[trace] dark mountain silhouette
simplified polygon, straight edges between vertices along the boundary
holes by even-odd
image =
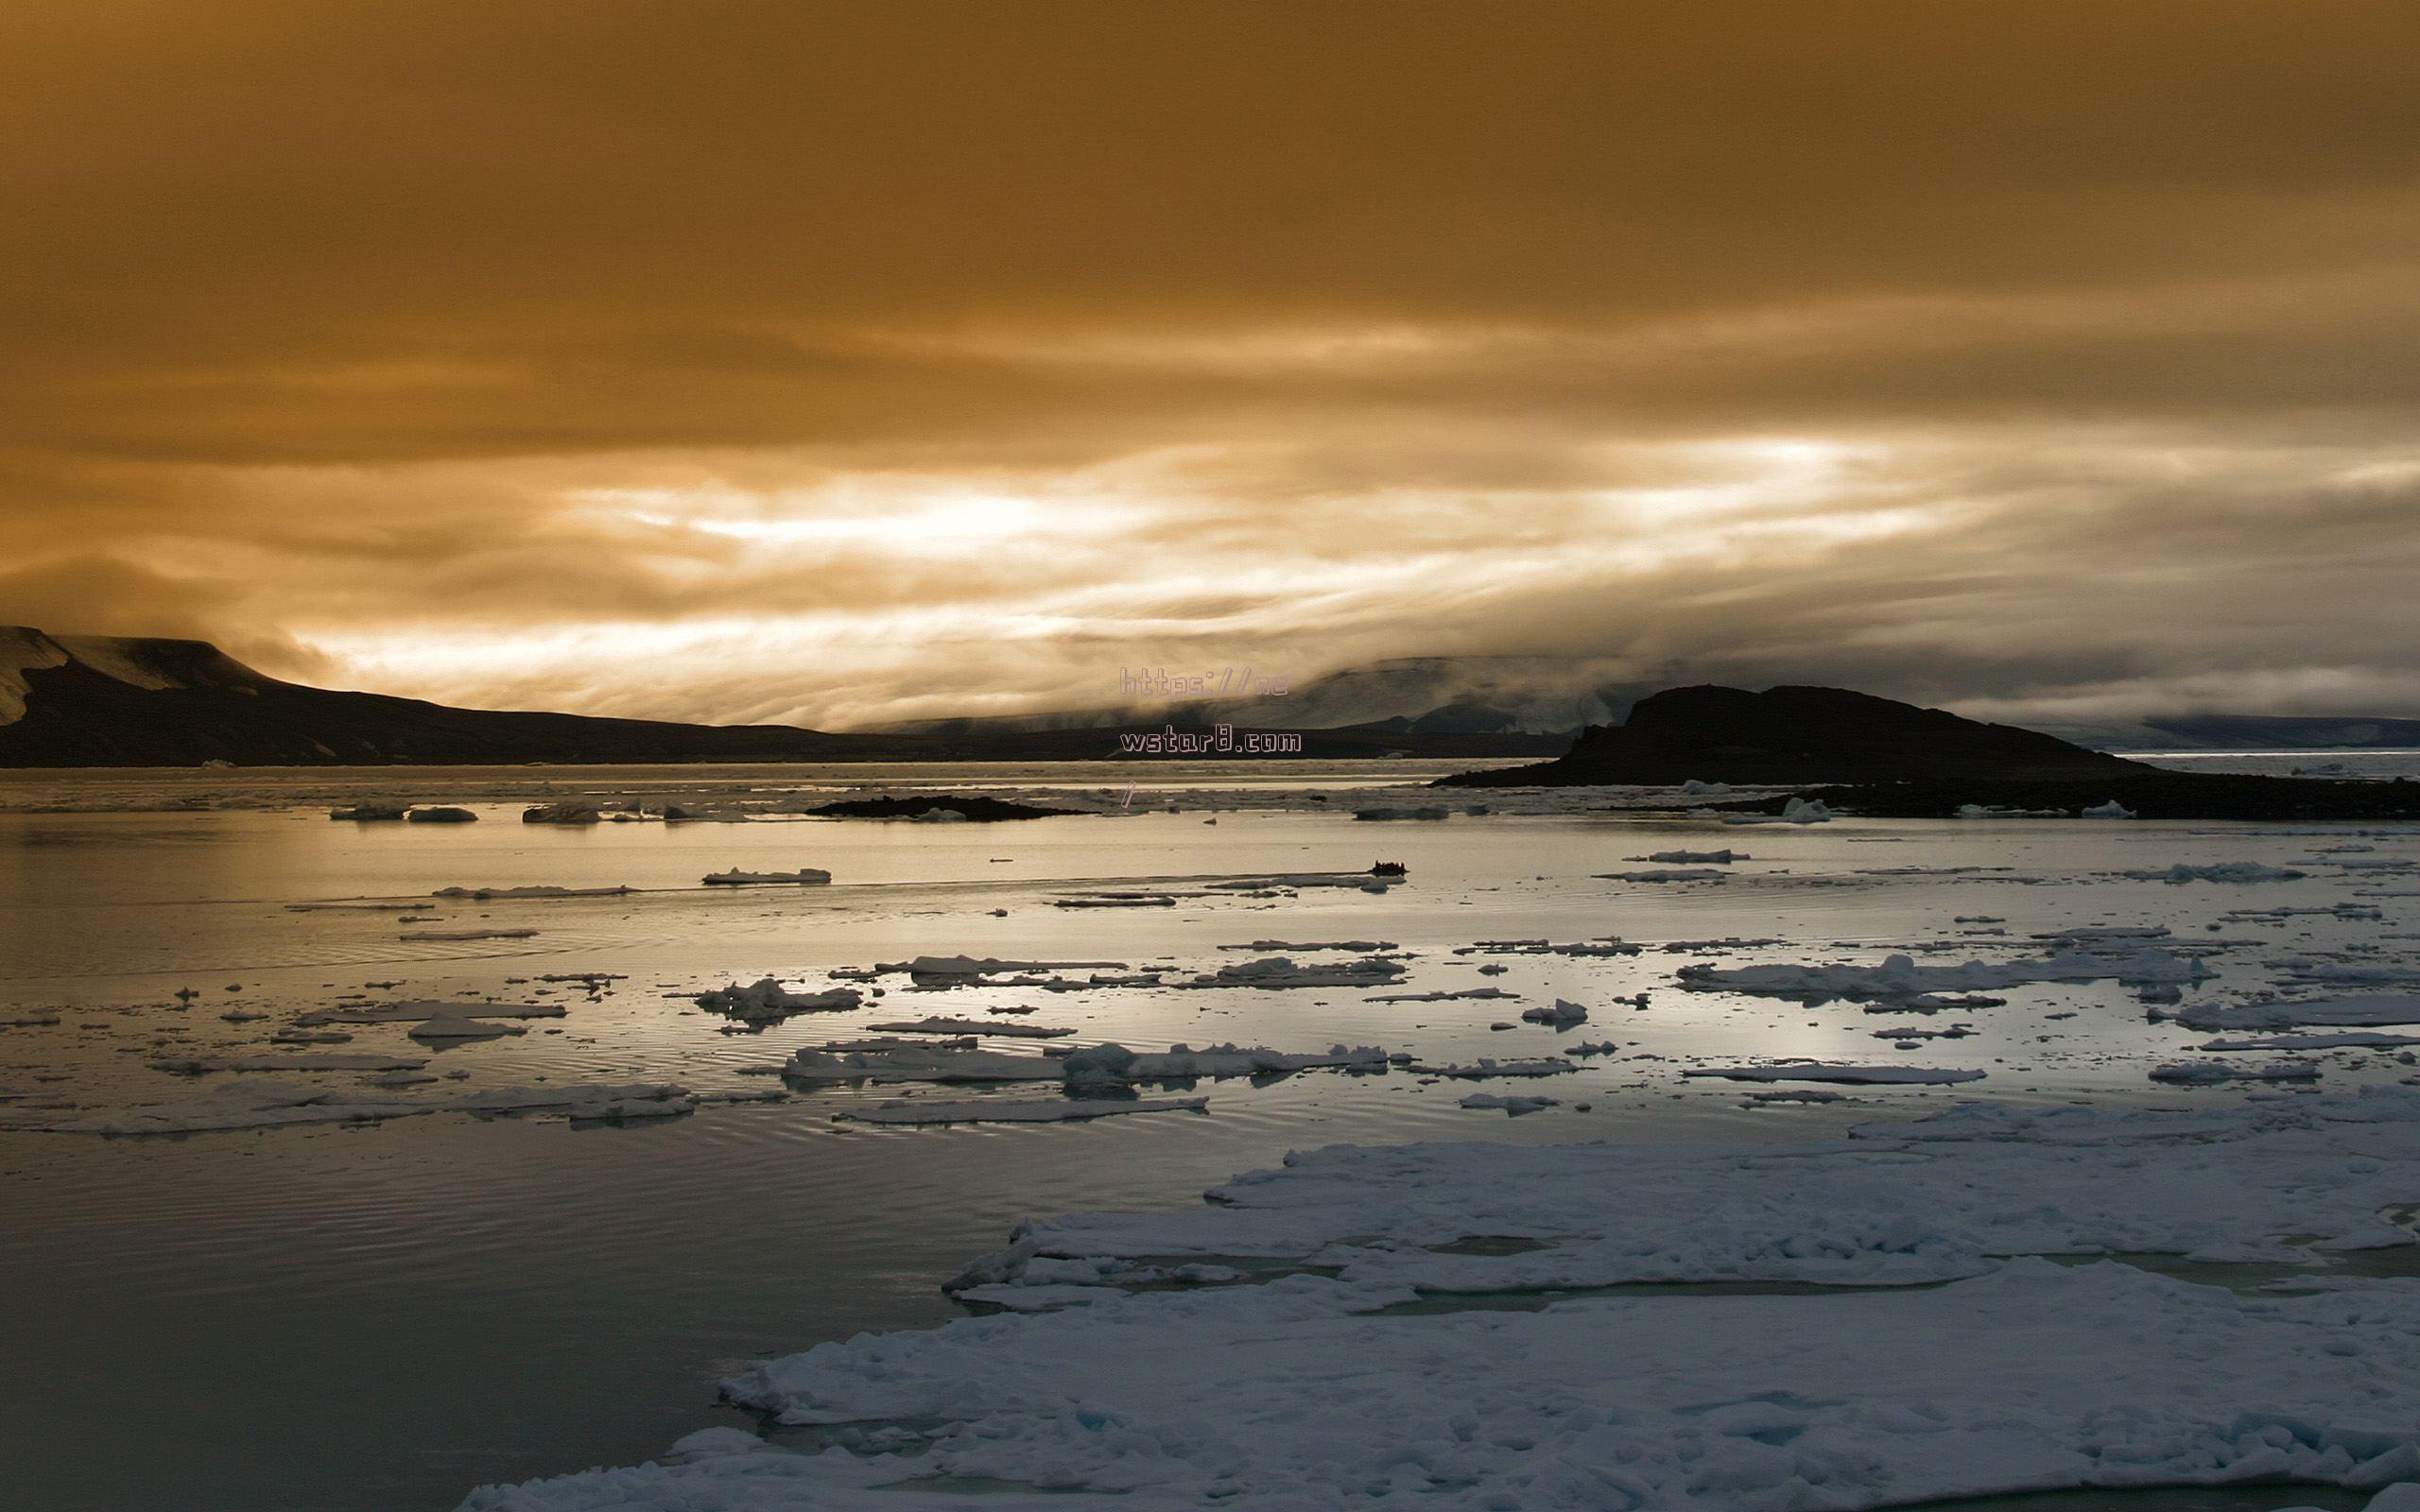
[[[25,627],[0,627],[0,766],[190,766],[216,761],[239,765],[593,764],[1111,759],[1119,756],[1115,731],[1099,729],[933,734],[838,733],[786,726],[717,726],[544,713],[472,710],[382,695],[318,689],[270,679],[199,641],[54,636]],[[1548,753],[1559,742],[1542,737],[1364,728],[1303,731],[1302,756],[1341,758],[1392,755],[1479,758]]]
[[[1758,693],[1715,685],[1672,689],[1639,701],[1622,727],[1590,727],[1564,757],[1551,763],[1456,775],[1439,784],[1479,787],[1601,784],[1675,784],[1692,781],[1795,789],[1794,793],[1721,806],[1778,813],[1791,796],[1813,799],[1839,812],[1897,817],[1949,817],[1971,806],[2037,814],[2076,814],[2112,802],[2143,819],[2371,820],[2420,818],[2420,784],[2173,771],[2083,748],[2041,732],[1977,721],[1846,690],[1786,686]]]
[[[1543,765],[1461,775],[1450,781],[1460,785],[1677,784],[1691,780],[1741,784],[1842,783],[1946,779],[2106,780],[2148,771],[2139,765],[2027,730],[1969,720],[1954,714],[1842,689],[1784,685],[1760,693],[1711,684],[1668,690],[1638,701],[1622,726],[1589,726],[1564,757]]]

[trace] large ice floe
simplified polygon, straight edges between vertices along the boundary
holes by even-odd
[[[498,1088],[443,1100],[407,1100],[369,1097],[354,1092],[259,1078],[239,1078],[219,1083],[199,1095],[180,1101],[92,1114],[48,1125],[49,1132],[115,1135],[180,1134],[257,1128],[313,1123],[362,1123],[437,1112],[501,1113],[536,1111],[561,1113],[576,1119],[616,1120],[676,1116],[693,1111],[697,1102],[682,1088],[668,1084],[589,1085]]]
[[[1173,1099],[1020,1100],[993,1099],[958,1102],[918,1101],[890,1103],[835,1115],[838,1121],[893,1125],[932,1125],[952,1124],[1081,1122],[1111,1116],[1179,1111],[1206,1112],[1207,1098],[1193,1097]]]
[[[832,881],[829,870],[804,868],[793,871],[782,872],[751,871],[735,868],[705,875],[701,880],[703,886],[805,885],[827,885]]]
[[[2206,1032],[2281,1030],[2301,1027],[2361,1027],[2420,1023],[2420,994],[2401,993],[2258,1003],[2237,1005],[2195,1005],[2177,1011],[2172,1017],[2187,1028]]]
[[[1879,966],[1839,964],[1809,966],[1773,964],[1725,969],[1703,964],[1682,967],[1676,975],[1685,988],[1818,1001],[1839,998],[1857,1000],[1893,999],[1938,993],[1987,991],[2031,984],[2112,980],[2134,985],[2191,984],[2214,974],[2199,958],[2152,948],[2133,949],[2134,936],[2095,942],[2101,949],[2077,948],[2072,943],[2047,956],[1989,963],[1975,959],[1957,965],[1923,966],[1905,954],[1889,955]]]
[[[798,1013],[848,1011],[863,1004],[862,993],[844,986],[815,992],[795,992],[784,987],[776,978],[767,977],[747,985],[735,983],[698,995],[696,1001],[700,1007],[751,1023],[777,1022]]]
[[[684,1438],[661,1462],[474,1492],[464,1512],[965,1507],[1119,1507],[1649,1509],[1829,1512],[2028,1490],[2296,1481],[2370,1489],[2420,1478],[2420,1282],[2337,1261],[2409,1253],[2414,1235],[2388,1218],[2420,1194],[2420,1093],[2395,1089],[2348,1098],[2302,1097],[2183,1113],[1968,1105],[1916,1125],[1862,1127],[1850,1140],[1756,1145],[1424,1145],[1320,1150],[1228,1182],[1191,1212],[1080,1214],[1022,1226],[1009,1250],[972,1264],[952,1287],[1005,1311],[923,1332],[862,1335],[755,1366],[725,1383],[728,1399],[808,1436],[786,1448],[722,1427]],[[2195,1283],[2118,1259],[2073,1264],[2039,1257],[2152,1257],[2247,1267],[2240,1285]],[[2408,1486],[2372,1504],[2408,1512]]]
[[[801,1048],[780,1071],[794,1080],[889,1083],[1063,1082],[1071,1089],[1121,1087],[1139,1082],[1289,1074],[1313,1068],[1381,1073],[1389,1067],[1389,1053],[1377,1047],[1335,1045],[1323,1053],[1298,1054],[1224,1043],[1198,1050],[1180,1042],[1164,1052],[1137,1052],[1116,1043],[1100,1044],[1063,1054],[1022,1055],[981,1050],[971,1038],[939,1042],[888,1039]]]
[[[1406,969],[1397,961],[1374,956],[1335,963],[1297,963],[1288,957],[1275,956],[1223,966],[1177,985],[1193,988],[1250,988],[1266,989],[1385,986],[1401,979]]]
[[[1842,1064],[1807,1061],[1795,1061],[1775,1064],[1683,1070],[1684,1077],[1706,1077],[1744,1081],[1866,1084],[1947,1085],[1981,1079],[1986,1074],[1979,1070]]]

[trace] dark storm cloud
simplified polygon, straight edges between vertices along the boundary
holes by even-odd
[[[0,19],[0,617],[213,634],[288,669],[463,698],[727,717],[867,718],[944,698],[1090,699],[1107,649],[1274,656],[1305,672],[1391,655],[1528,649],[1753,680],[1820,676],[1995,705],[2353,698],[2420,711],[2395,574],[2409,571],[2420,268],[2420,12],[2394,3],[1290,4],[116,4]]]

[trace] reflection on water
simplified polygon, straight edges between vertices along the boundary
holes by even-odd
[[[2217,993],[2265,983],[2263,960],[2291,954],[2384,961],[2381,941],[2413,926],[2416,883],[2313,862],[2341,834],[2206,826],[1846,822],[1803,830],[1597,813],[1374,825],[1319,812],[1142,813],[994,826],[810,822],[552,829],[517,822],[535,788],[795,783],[793,771],[618,774],[456,770],[397,774],[40,774],[0,782],[0,1020],[57,1013],[57,1024],[0,1029],[0,1349],[11,1507],[359,1510],[449,1506],[472,1484],[642,1459],[715,1418],[713,1380],[741,1361],[867,1329],[925,1325],[956,1314],[936,1283],[1033,1211],[1180,1206],[1230,1174],[1330,1141],[1798,1138],[1954,1102],[1942,1089],[1853,1089],[1840,1105],[1747,1108],[1741,1087],[1679,1078],[1685,1065],[1789,1055],[1985,1068],[1973,1092],[2037,1100],[2119,1096],[2173,1107],[2230,1093],[2154,1089],[2144,1071],[2195,1042],[2112,983],[2014,989],[2007,1006],[1919,1016],[1675,991],[1672,972],[1691,961],[1876,959],[1882,946],[1997,955],[2036,929],[2152,922],[2212,944]],[[550,997],[569,1009],[520,1038],[426,1052],[397,1024],[359,1026],[345,1052],[426,1055],[445,1091],[544,1081],[676,1081],[700,1091],[761,1090],[788,1052],[879,1020],[1030,1004],[1082,1042],[1380,1046],[1439,1060],[1536,1056],[1571,1040],[1616,1040],[1624,1049],[1545,1088],[1564,1105],[1520,1120],[1457,1108],[1469,1088],[1404,1074],[1202,1083],[1211,1116],[1037,1127],[875,1129],[831,1122],[835,1111],[915,1090],[837,1088],[627,1128],[460,1115],[164,1140],[100,1141],[32,1132],[70,1112],[186,1097],[205,1084],[151,1069],[159,1059],[262,1052],[279,1023],[354,995]],[[769,974],[818,988],[832,970],[930,953],[1115,960],[1185,975],[1251,957],[1220,948],[1257,940],[1392,940],[1412,955],[1406,991],[1502,987],[1520,1000],[1374,1003],[1367,990],[910,993],[895,984],[862,1009],[738,1034],[688,1001],[701,988]],[[1059,909],[1061,891],[1101,883],[1365,868],[1380,858],[1410,867],[1402,889],[1184,899],[1174,909]],[[385,790],[479,807],[482,823],[458,827],[331,823],[325,806]],[[2309,879],[2246,888],[2111,880],[2108,871],[2243,859],[2302,864]],[[1674,886],[1598,879],[1652,850],[1745,850],[1731,882]],[[1613,936],[1648,947],[1626,957],[1455,954],[1477,939]],[[451,885],[633,886],[631,895],[543,902],[435,900]],[[703,890],[708,870],[829,868],[831,887]],[[2392,1054],[2322,1057],[2329,1088],[2411,1074]],[[2009,1512],[2279,1505],[2132,1499],[1991,1503]],[[1517,1022],[1519,1008],[1560,997],[1595,1007],[1569,1035]],[[1305,768],[1175,770],[1159,781],[1305,782]],[[108,813],[183,785],[241,807]],[[2231,908],[2349,903],[2378,912],[2225,919]],[[530,938],[407,942],[406,933],[535,928]],[[1876,1028],[1972,1029],[1897,1052]],[[2372,860],[2420,854],[2408,833],[2360,839]],[[1334,764],[1316,778],[1344,790],[1380,775]],[[1728,936],[1781,943],[1668,952],[1663,944]],[[619,972],[597,993],[540,976]],[[992,771],[925,772],[917,781],[991,782]],[[1018,772],[1098,788],[1107,774]],[[295,911],[291,903],[369,899],[379,905]]]

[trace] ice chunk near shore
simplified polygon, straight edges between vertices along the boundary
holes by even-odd
[[[2122,803],[2113,799],[2101,804],[2080,809],[2080,817],[2095,819],[2133,819],[2138,816],[2136,813],[2124,807]]]
[[[2237,1082],[2306,1082],[2319,1079],[2320,1068],[2308,1062],[2279,1061],[2258,1066],[2242,1066],[2215,1062],[2197,1062],[2164,1064],[2152,1067],[2148,1074],[2152,1081],[2181,1085],[2214,1085]]]
[[[470,809],[453,806],[412,807],[404,816],[408,822],[454,824],[476,822],[478,816]]]
[[[698,995],[695,1001],[702,1008],[753,1023],[775,1022],[798,1013],[847,1011],[860,1006],[864,996],[852,988],[838,987],[817,992],[791,992],[775,978],[766,977],[747,986],[736,983]]]
[[[1864,1066],[1806,1061],[1769,1065],[1724,1068],[1692,1068],[1682,1071],[1683,1077],[1770,1082],[1797,1081],[1823,1083],[1889,1085],[1949,1085],[1983,1079],[1985,1073],[1979,1070],[1927,1068],[1898,1066]]]
[[[389,801],[372,800],[357,803],[352,806],[331,810],[328,816],[332,820],[359,822],[402,821],[412,805],[407,801]]]
[[[1046,1123],[1086,1121],[1104,1117],[1178,1111],[1207,1112],[1207,1097],[1172,1099],[1108,1099],[931,1101],[897,1102],[835,1115],[836,1121],[895,1125],[914,1125],[982,1123]]]
[[[1638,859],[1651,863],[1680,866],[1696,866],[1712,864],[1726,865],[1738,861],[1752,859],[1747,854],[1725,849],[1718,850],[1675,850],[1653,852]]]
[[[829,870],[803,868],[789,872],[766,872],[734,869],[708,874],[702,878],[702,885],[710,886],[732,886],[815,885],[826,885],[832,881]]]
[[[2383,994],[2233,1005],[2195,1005],[2175,1012],[2171,1017],[2184,1027],[2204,1032],[2289,1029],[2297,1027],[2364,1026],[2420,1024],[2420,994]]]

